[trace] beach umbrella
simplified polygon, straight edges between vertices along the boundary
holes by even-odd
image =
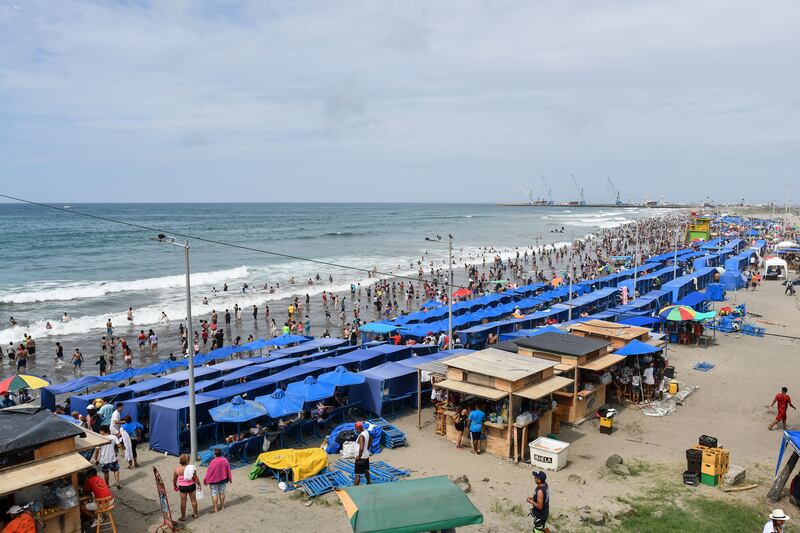
[[[473,293],[472,292],[471,290],[466,288],[461,288],[457,290],[453,293],[453,297],[459,298],[467,296]]]
[[[657,315],[668,321],[678,322],[692,320],[697,316],[697,312],[689,306],[675,305],[664,307]]]
[[[322,400],[333,396],[335,389],[335,385],[324,382],[319,382],[312,376],[308,376],[301,382],[289,383],[286,390],[287,394],[294,394],[300,396],[307,402]]]
[[[322,383],[328,383],[337,386],[347,386],[365,383],[365,377],[349,371],[344,366],[337,366],[334,371],[323,374],[319,376],[318,381]]]
[[[711,311],[707,312],[698,312],[694,320],[698,322],[709,320],[710,320],[716,317],[716,311]]]
[[[559,277],[554,277],[551,281],[551,285],[554,287],[558,287],[562,282],[563,284],[563,278]]]
[[[268,415],[272,418],[277,418],[298,413],[303,409],[304,403],[304,399],[300,396],[293,394],[287,394],[283,389],[276,389],[272,394],[258,397],[255,400],[260,403],[266,408]]]
[[[39,389],[47,386],[51,383],[41,378],[30,375],[18,374],[5,379],[0,384],[0,394],[9,393],[14,393],[22,389]]]
[[[615,351],[614,354],[619,355],[631,356],[648,355],[660,352],[662,350],[655,346],[636,340],[632,340],[631,342]]]
[[[268,415],[266,408],[258,402],[245,400],[240,396],[237,395],[229,402],[219,406],[209,409],[209,413],[214,421],[219,422],[247,422],[257,418]]]

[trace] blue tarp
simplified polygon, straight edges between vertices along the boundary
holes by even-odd
[[[348,341],[337,338],[321,338],[319,339],[314,339],[297,346],[271,351],[269,357],[271,359],[277,359],[289,357],[296,357],[321,351],[324,349],[330,349],[347,345]]]
[[[661,351],[661,349],[635,339],[626,345],[618,349],[614,353],[615,355],[636,356],[653,354]]]
[[[248,378],[252,379],[261,375],[265,376],[279,368],[288,367],[297,364],[298,361],[294,359],[282,359],[254,365],[250,365],[222,376],[222,379],[227,383],[235,382],[243,378]]]
[[[263,346],[285,346],[289,344],[300,343],[304,343],[312,339],[309,337],[298,335],[288,334],[275,337],[271,339],[266,340],[267,344]]]
[[[247,358],[245,359],[235,359],[218,363],[211,367],[224,373],[228,371],[233,370],[239,369],[250,365],[256,363],[256,361]]]
[[[354,431],[355,423],[346,423],[338,426],[332,430],[327,442],[326,454],[338,454],[341,449],[341,445],[335,440],[342,431]],[[370,435],[370,454],[377,454],[381,452],[381,447],[380,443],[382,439],[382,427],[372,424],[367,428]]]
[[[619,323],[622,324],[643,327],[647,327],[653,329],[660,325],[664,323],[664,319],[660,317],[638,316],[623,318],[619,320]]]
[[[252,398],[271,392],[275,387],[275,381],[271,380],[272,376],[259,379],[226,387],[211,391],[204,392],[205,395],[211,397],[224,401],[229,400],[238,395],[245,396]]]
[[[158,390],[162,390],[174,386],[175,382],[163,377],[158,377],[131,384],[124,387],[131,391],[136,395],[146,392],[154,392]]]
[[[676,305],[681,305],[690,307],[696,310],[701,312],[705,311],[706,306],[704,304],[711,299],[709,297],[706,293],[697,291],[699,292],[693,292],[684,297],[677,302]]]
[[[160,452],[164,452],[176,456],[186,447],[181,446],[181,434],[188,421],[189,395],[183,395],[154,402],[150,404],[149,420],[150,438],[150,449]],[[209,420],[208,410],[216,405],[219,400],[215,398],[203,395],[196,395],[195,398],[198,421]]]
[[[725,297],[725,289],[721,283],[713,283],[709,284],[706,291],[711,301],[724,301]]]
[[[152,402],[176,396],[187,395],[189,390],[188,386],[180,388],[157,392],[142,396],[132,398],[122,402],[124,406],[120,416],[124,417],[130,415],[133,419],[145,424],[149,422],[146,419],[142,421],[140,415],[143,411],[142,407],[147,405]],[[216,388],[220,388],[222,384],[222,377],[209,380],[195,382],[195,391],[199,392]]]

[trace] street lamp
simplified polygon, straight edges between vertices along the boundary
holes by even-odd
[[[452,255],[453,243],[453,236],[448,233],[448,270],[449,268],[448,297],[448,347],[452,349],[453,343],[453,324],[452,317],[453,319],[452,311],[453,271],[452,267],[453,261]],[[441,243],[442,237],[437,235],[435,240],[428,237],[425,238],[426,241],[431,242]]]
[[[174,237],[163,234],[158,234],[154,241],[183,248],[184,252],[184,260],[186,291],[187,337],[189,396],[190,451],[190,456],[192,461],[197,460],[197,429],[194,368],[194,343],[192,329],[191,299],[190,282],[189,244],[187,240],[182,243],[176,242]]]

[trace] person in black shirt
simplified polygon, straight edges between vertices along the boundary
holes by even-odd
[[[526,501],[533,506],[531,510],[531,515],[534,520],[533,532],[538,533],[549,533],[549,529],[545,526],[549,515],[549,488],[546,482],[546,473],[542,471],[534,471],[532,474],[535,480],[536,485],[534,489],[532,497],[528,497]]]

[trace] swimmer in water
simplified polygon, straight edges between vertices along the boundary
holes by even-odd
[[[67,312],[64,312],[62,318],[62,322],[69,322],[71,319]]]

